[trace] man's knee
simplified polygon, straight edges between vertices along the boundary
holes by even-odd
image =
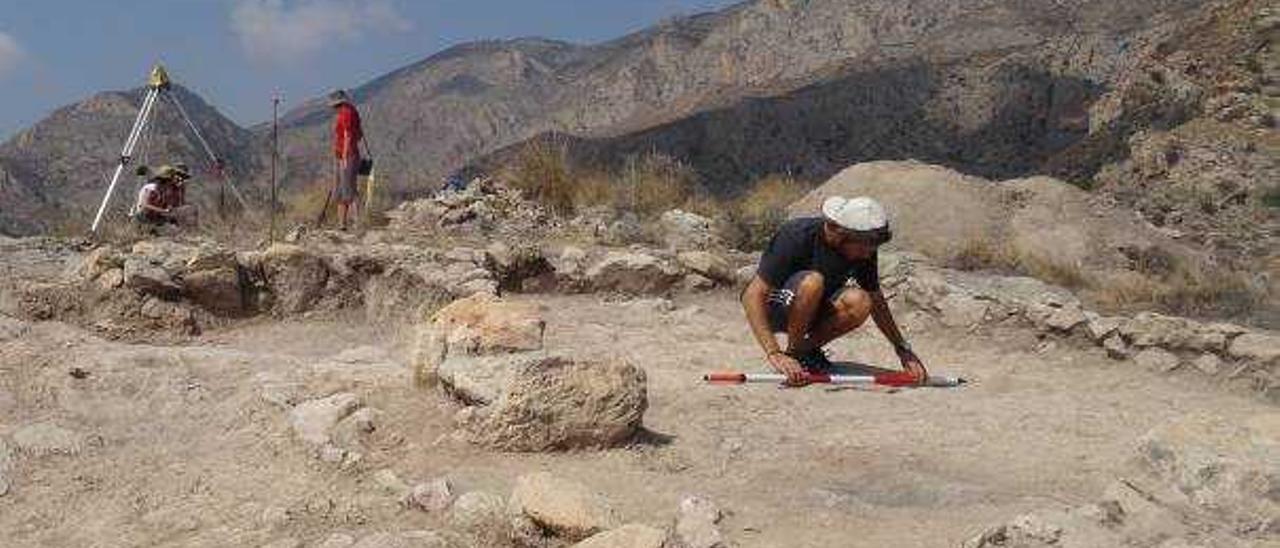
[[[865,321],[870,314],[872,304],[870,295],[865,291],[860,289],[850,288],[841,292],[835,304],[836,311],[842,321],[859,324]]]
[[[824,277],[821,273],[813,271],[807,271],[799,274],[800,278],[795,287],[797,296],[814,297],[820,297],[823,293],[825,286],[825,282]]]

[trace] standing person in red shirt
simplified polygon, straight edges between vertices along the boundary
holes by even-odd
[[[333,195],[337,204],[342,231],[347,229],[350,215],[354,215],[351,210],[358,207],[358,194],[357,179],[361,157],[358,145],[363,136],[359,113],[351,102],[349,95],[344,90],[338,90],[329,95],[330,103],[335,111],[333,146],[337,175]]]

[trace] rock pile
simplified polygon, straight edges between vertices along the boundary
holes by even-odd
[[[541,451],[614,446],[627,442],[639,428],[648,403],[644,371],[624,361],[584,362],[546,352],[543,345],[544,320],[535,305],[506,301],[489,295],[477,294],[450,304],[419,325],[413,363],[415,380],[423,385],[436,385],[465,407],[458,415],[459,426],[471,441],[492,448],[514,451]]]

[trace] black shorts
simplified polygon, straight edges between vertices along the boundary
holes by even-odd
[[[787,328],[787,321],[796,293],[796,289],[804,276],[813,271],[800,271],[790,276],[782,287],[770,291],[766,298],[769,324],[774,333],[786,332]],[[836,304],[845,291],[858,288],[845,286],[839,288],[828,298],[824,302],[817,315],[818,319],[834,313]]]

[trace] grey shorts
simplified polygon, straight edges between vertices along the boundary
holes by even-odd
[[[339,203],[348,204],[356,200],[359,194],[357,183],[360,160],[358,157],[353,159],[343,160],[338,161],[338,176],[337,187],[335,191],[335,200]]]
[[[803,277],[811,271],[800,271],[790,276],[781,288],[771,290],[766,299],[768,318],[771,329],[776,333],[786,332],[790,310],[796,295],[796,290]],[[857,288],[845,286],[838,289],[824,302],[817,315],[820,318],[834,313],[836,304],[845,291]]]

